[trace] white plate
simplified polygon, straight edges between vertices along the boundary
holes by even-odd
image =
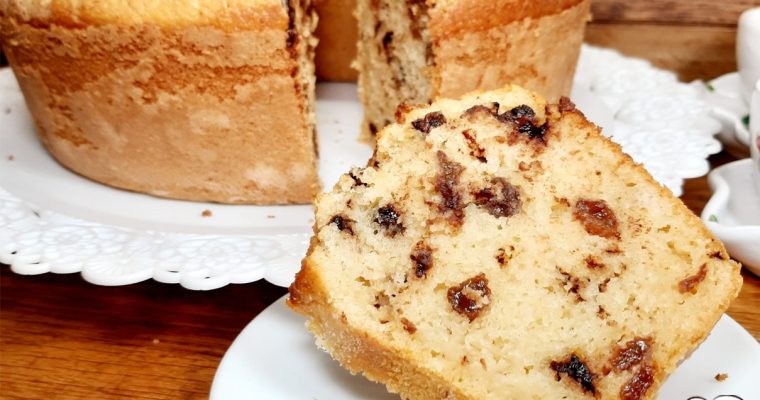
[[[703,87],[703,98],[710,105],[712,115],[721,122],[721,129],[717,137],[725,146],[726,150],[735,156],[741,158],[749,156],[749,131],[746,122],[749,112],[749,105],[743,96],[741,86],[741,78],[736,71],[716,78]]]
[[[304,319],[288,309],[282,298],[258,315],[239,335],[227,351],[218,368],[211,389],[211,400],[244,400],[251,399],[308,400],[397,399],[399,397],[387,393],[384,386],[369,381],[360,376],[353,376],[344,370],[326,354],[315,346],[313,336],[304,329]],[[724,314],[706,341],[668,378],[660,391],[659,398],[663,400],[711,400],[730,395],[746,400],[760,400],[760,387],[757,383],[760,373],[760,344],[734,320]],[[714,378],[717,373],[727,373],[728,379],[718,383]],[[720,400],[737,400],[737,398],[727,397]]]
[[[714,193],[704,208],[701,217],[706,226],[724,243],[731,256],[739,261],[748,269],[760,277],[760,196],[752,179],[752,159],[743,159],[719,167],[710,172],[707,182]]]
[[[0,248],[0,262],[10,264],[13,271],[24,274],[80,272],[87,281],[102,285],[125,285],[152,278],[165,283],[178,283],[190,289],[207,290],[233,283],[245,283],[265,279],[277,285],[286,286],[291,282],[308,245],[312,212],[310,206],[282,206],[276,207],[225,205],[162,199],[107,187],[78,176],[56,163],[39,143],[21,93],[10,69],[0,70]],[[678,82],[674,74],[655,68],[645,61],[625,57],[614,51],[583,46],[572,97],[579,107],[631,156],[646,167],[658,181],[680,196],[684,179],[704,175],[710,169],[706,157],[721,150],[714,136],[721,124],[707,116],[708,108],[695,88]],[[354,165],[364,165],[371,154],[370,146],[357,140],[361,111],[354,84],[318,84],[317,119],[320,153],[320,175],[325,188],[331,188],[338,176]],[[200,214],[208,208],[213,216],[205,219]]]

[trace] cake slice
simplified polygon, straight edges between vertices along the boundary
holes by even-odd
[[[356,0],[359,39],[355,66],[358,70],[360,97],[365,109],[364,129],[372,134],[394,120],[395,107],[402,102],[427,103],[435,97],[455,97],[477,89],[495,89],[511,82],[535,91],[552,101],[569,94],[586,22],[589,18],[590,0],[531,1],[527,0],[426,0],[404,1],[382,0]]]
[[[12,0],[0,2],[0,41],[24,95],[43,145],[61,164],[82,175],[108,185],[163,197],[214,202],[268,204],[310,203],[319,190],[314,108],[314,58],[316,16],[310,0],[146,0],[142,1]]]
[[[343,176],[331,192],[318,196],[314,237],[302,267],[290,289],[289,306],[309,318],[307,326],[322,347],[350,371],[382,383],[406,399],[651,399],[679,362],[703,340],[741,288],[740,266],[729,259],[725,249],[683,204],[605,137],[566,99],[548,106],[541,97],[513,85],[500,90],[466,95],[460,100],[441,100],[420,108],[400,107],[397,122],[378,133],[376,153],[367,166]]]

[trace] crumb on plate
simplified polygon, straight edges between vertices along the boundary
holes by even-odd
[[[724,381],[728,378],[728,374],[724,373],[719,373],[715,375],[714,379],[719,382],[723,382]]]
[[[208,209],[206,209],[202,211],[201,216],[204,217],[211,217],[213,215],[211,211]]]

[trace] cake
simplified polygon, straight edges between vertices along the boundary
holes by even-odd
[[[451,0],[423,1],[357,0],[359,39],[356,64],[358,70],[360,98],[365,108],[364,131],[373,133],[392,121],[396,106],[402,102],[425,104],[435,97],[456,97],[477,89],[494,89],[513,83],[537,92],[552,101],[569,94],[586,22],[589,18],[590,0],[560,0],[546,1],[510,0]]]
[[[316,50],[316,58],[315,56],[317,78],[330,81],[355,81],[357,77],[357,71],[351,65],[356,56],[357,38],[357,22],[354,16],[355,0],[314,0],[314,7],[319,17],[319,22],[315,34],[319,41]]]
[[[229,203],[281,204],[310,202],[319,188],[316,167],[317,153],[314,129],[314,74],[313,53],[316,41],[311,34],[317,22],[310,1],[252,0],[148,0],[142,1],[8,0],[0,4],[0,22],[3,48],[22,89],[42,143],[61,164],[86,177],[113,186],[163,197]]]
[[[290,288],[289,307],[307,317],[307,328],[316,336],[317,344],[352,372],[382,383],[405,399],[652,399],[667,376],[708,334],[741,287],[740,265],[730,260],[723,245],[711,235],[697,217],[606,137],[566,97],[551,105],[537,95],[514,85],[499,90],[467,94],[459,100],[440,99],[427,106],[401,106],[395,123],[378,132],[375,153],[366,167],[350,170],[330,192],[317,196],[314,235],[301,269]]]

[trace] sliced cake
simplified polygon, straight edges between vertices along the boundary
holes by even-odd
[[[469,94],[459,100],[439,100],[425,107],[399,109],[397,122],[378,132],[376,152],[366,168],[356,169],[343,176],[331,192],[318,196],[314,237],[302,267],[290,289],[289,306],[309,319],[307,325],[321,347],[348,369],[383,384],[406,399],[652,399],[667,376],[703,340],[741,288],[740,265],[730,260],[723,246],[682,203],[603,135],[566,99],[548,106],[543,98],[513,85],[497,91]]]
[[[535,91],[552,101],[569,94],[586,22],[589,18],[590,0],[529,1],[525,0],[426,0],[404,1],[380,0],[356,0],[359,37],[356,66],[359,72],[360,97],[365,109],[364,129],[372,133],[393,121],[396,105],[404,101],[424,104],[437,97],[455,97],[477,89],[496,89],[513,82]]]
[[[165,197],[231,203],[309,203],[319,189],[314,126],[314,29],[317,21],[309,0],[204,0],[146,1],[11,0],[0,2],[0,40],[22,90],[43,144],[61,164],[82,175],[108,185]]]

